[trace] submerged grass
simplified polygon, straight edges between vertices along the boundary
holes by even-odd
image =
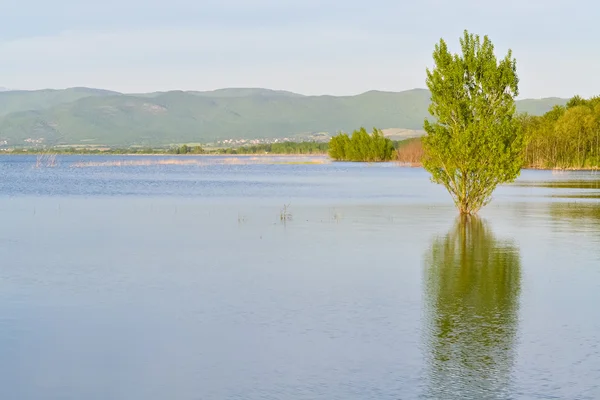
[[[288,205],[284,205],[280,212],[280,220],[285,223],[286,222],[291,220],[292,219],[292,215],[290,211],[290,204],[286,204]]]

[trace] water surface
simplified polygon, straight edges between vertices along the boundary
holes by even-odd
[[[310,399],[600,399],[600,231],[599,174],[525,171],[516,183],[499,188],[492,203],[481,212],[481,218],[460,220],[443,188],[430,183],[426,171],[387,164],[282,164],[203,157],[199,163],[157,163],[150,157],[61,157],[56,167],[35,168],[35,157],[0,157],[0,327],[0,399]],[[280,221],[282,205],[288,204],[292,219]]]

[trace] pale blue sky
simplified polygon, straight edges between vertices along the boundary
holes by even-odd
[[[127,92],[140,92],[177,89],[188,90],[208,90],[225,87],[263,87],[288,90],[306,94],[355,94],[374,89],[399,91],[425,86],[425,68],[432,65],[431,54],[435,43],[443,36],[455,51],[463,29],[490,36],[501,56],[510,46],[517,58],[521,97],[571,96],[575,94],[586,96],[600,94],[600,3],[595,1],[521,0],[488,1],[478,0],[394,0],[347,1],[317,0],[288,1],[282,0],[117,0],[0,0],[0,86],[23,89],[60,88],[75,86],[97,87]]]

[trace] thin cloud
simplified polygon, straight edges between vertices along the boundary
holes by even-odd
[[[528,2],[510,0],[500,3],[465,0],[459,1],[425,0],[421,2],[401,2],[385,0],[359,1],[308,0],[295,2],[268,0],[247,1],[239,0],[178,0],[150,2],[139,0],[107,0],[102,2],[23,0],[2,11],[0,18],[1,86],[31,89],[47,87],[94,86],[123,91],[145,91],[179,89],[203,90],[232,86],[256,86],[290,90],[308,94],[352,94],[368,90],[401,90],[425,86],[425,67],[431,66],[433,45],[443,36],[455,52],[464,28],[479,34],[489,34],[500,54],[512,48],[517,59],[523,97],[568,96],[578,93],[585,96],[600,93],[600,79],[595,71],[600,70],[600,56],[588,49],[595,48],[600,29],[594,18],[600,11],[600,6],[590,2],[584,7],[568,7],[564,2],[535,0]]]

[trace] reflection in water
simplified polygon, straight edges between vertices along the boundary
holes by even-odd
[[[600,189],[600,180],[592,176],[592,178],[583,179],[561,180],[537,181],[517,181],[511,184],[512,186],[531,187],[551,188],[556,189]]]
[[[514,354],[515,339],[518,323],[518,309],[521,273],[519,250],[513,243],[498,241],[483,220],[475,217],[460,217],[451,231],[444,237],[434,239],[429,252],[425,258],[426,265],[425,280],[426,328],[425,333],[430,373],[427,398],[444,399],[485,398],[506,398]]]
[[[594,223],[600,223],[600,203],[554,203],[550,205],[550,214],[553,218],[567,220],[574,222],[582,222],[584,221]]]

